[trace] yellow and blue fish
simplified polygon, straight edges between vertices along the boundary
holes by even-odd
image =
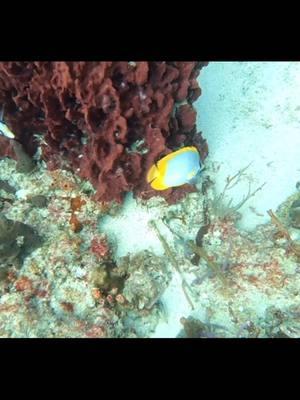
[[[194,146],[187,146],[189,147],[184,147],[167,155],[161,159],[150,168],[147,175],[147,181],[154,190],[165,190],[172,187],[176,187],[188,183],[194,183],[202,168],[199,152]]]

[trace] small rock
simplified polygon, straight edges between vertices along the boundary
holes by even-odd
[[[48,200],[46,196],[42,195],[37,195],[32,197],[28,200],[34,207],[39,208],[43,208],[47,206]]]

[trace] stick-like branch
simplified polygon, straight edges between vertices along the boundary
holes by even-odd
[[[295,255],[299,257],[300,255],[300,243],[293,240],[292,239],[287,229],[283,224],[273,212],[272,210],[268,210],[268,214],[269,214],[271,218],[271,222],[277,227],[279,231],[288,241],[290,248],[294,253]]]
[[[203,248],[198,246],[192,242],[189,242],[189,245],[192,250],[202,258],[206,261],[207,264],[212,270],[219,278],[224,284],[227,284],[227,282],[218,264],[216,263],[212,260],[211,259]]]
[[[194,306],[192,301],[188,294],[186,289],[187,289],[191,290],[187,282],[186,281],[173,253],[170,248],[167,242],[161,234],[154,221],[150,221],[149,223],[151,227],[155,230],[156,234],[162,245],[171,263],[180,276],[182,281],[182,289],[192,309],[194,309]]]

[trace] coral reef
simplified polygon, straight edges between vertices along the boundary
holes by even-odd
[[[5,193],[7,197],[2,199],[2,212],[0,220],[0,268],[0,337],[77,337],[92,338],[115,337],[144,337],[154,330],[160,318],[159,299],[170,279],[170,271],[166,270],[166,260],[149,251],[127,257],[116,259],[114,252],[117,244],[112,244],[105,234],[99,231],[99,218],[109,210],[101,204],[92,200],[93,188],[73,175],[71,171],[48,171],[40,165],[30,174],[16,173],[16,161],[9,159],[0,160],[0,194]],[[75,216],[82,229],[75,230],[71,216]]]
[[[300,325],[299,320],[300,310],[298,305],[293,305],[284,310],[274,306],[270,306],[266,311],[265,321],[266,331],[266,336],[273,338],[295,338],[299,339],[300,335]]]
[[[16,161],[7,158],[0,161],[0,185],[1,223],[4,228],[1,232],[1,251],[9,248],[12,253],[1,253],[0,308],[0,337],[76,337],[87,338],[160,336],[155,332],[162,326],[166,326],[167,336],[204,338],[225,337],[299,337],[299,309],[300,283],[298,246],[300,235],[291,218],[291,209],[296,208],[300,197],[299,191],[286,200],[277,210],[269,211],[269,223],[258,226],[252,233],[238,229],[237,223],[245,206],[237,207],[226,200],[231,191],[217,205],[214,184],[215,172],[207,164],[197,193],[190,193],[179,203],[168,205],[164,199],[157,197],[146,200],[130,198],[136,212],[138,208],[143,210],[134,222],[130,213],[123,224],[117,223],[117,228],[129,236],[125,226],[145,224],[154,237],[144,241],[144,247],[125,247],[130,253],[118,253],[118,249],[124,245],[118,238],[104,229],[108,211],[116,219],[125,217],[119,207],[110,208],[92,200],[93,186],[67,170],[48,171],[40,162],[29,175],[16,171]],[[79,225],[81,229],[74,229],[74,217]],[[139,241],[142,234],[137,233]]]
[[[203,160],[208,152],[206,142],[196,130],[196,113],[192,105],[201,92],[197,82],[197,77],[202,67],[208,63],[202,62],[0,62],[0,104],[5,107],[4,119],[7,124],[29,155],[33,155],[40,144],[42,156],[51,170],[64,167],[72,170],[90,181],[97,190],[96,198],[102,201],[115,200],[120,203],[125,192],[132,191],[139,197],[146,198],[156,195],[162,195],[171,203],[176,201],[186,193],[194,189],[189,185],[159,193],[150,189],[145,180],[145,175],[154,161],[180,145],[195,145],[199,150]],[[12,156],[16,150],[14,142],[0,137],[0,156]]]
[[[168,246],[176,256],[176,261],[181,267],[181,273],[189,285],[193,308],[186,299],[185,312],[176,312],[176,303],[179,310],[180,305],[176,298],[180,293],[180,284],[177,284],[177,294],[167,290],[161,301],[168,307],[169,302],[174,308],[172,319],[180,321],[184,328],[177,337],[297,337],[299,333],[299,325],[297,321],[300,283],[299,266],[299,233],[290,212],[298,207],[299,191],[290,197],[275,212],[269,211],[270,218],[269,223],[258,225],[254,231],[249,232],[238,229],[237,223],[242,217],[242,213],[245,202],[251,191],[243,197],[241,202],[232,206],[232,202],[222,201],[218,204],[216,198],[223,200],[224,191],[219,194],[215,193],[213,168],[207,163],[205,172],[198,193],[190,194],[178,204],[170,206],[162,213],[162,217],[157,225],[164,236],[168,238]],[[258,197],[261,186],[252,193]],[[228,190],[227,183],[232,181],[229,177],[225,186]],[[164,329],[171,330],[172,323],[169,327]],[[240,172],[233,176],[240,177]],[[172,235],[167,235],[166,228]],[[276,310],[275,314],[269,311]]]

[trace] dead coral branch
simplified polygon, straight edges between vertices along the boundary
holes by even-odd
[[[191,290],[187,282],[186,281],[173,253],[170,248],[168,244],[161,234],[154,221],[150,221],[149,223],[156,233],[158,238],[160,241],[171,263],[180,276],[182,280],[182,289],[184,293],[186,298],[192,309],[194,309],[195,308],[192,301],[189,296],[186,289]]]
[[[282,236],[286,238],[288,242],[290,248],[294,253],[298,258],[300,255],[300,243],[293,240],[292,239],[287,229],[279,219],[273,212],[272,210],[268,210],[268,213],[271,218],[271,222],[277,227]]]
[[[236,212],[251,198],[255,196],[257,192],[261,190],[265,186],[266,182],[265,182],[260,186],[253,191],[251,191],[251,183],[249,182],[248,192],[242,199],[242,200],[235,205],[232,205],[232,198],[226,203],[225,199],[228,192],[230,190],[234,187],[240,182],[242,178],[247,176],[244,172],[250,167],[251,163],[245,167],[237,172],[234,176],[230,177],[231,176],[227,177],[225,185],[222,192],[214,198],[212,205],[213,210],[214,210],[218,217],[223,218],[233,215]]]

